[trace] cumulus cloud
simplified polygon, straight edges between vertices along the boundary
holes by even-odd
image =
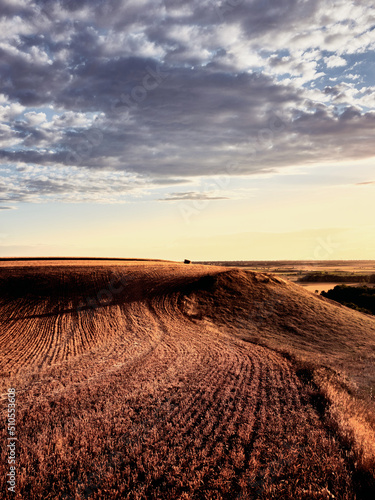
[[[57,168],[25,165],[21,165],[14,169],[6,169],[4,177],[0,177],[0,202],[26,202],[37,203],[49,201],[76,202],[117,203],[122,203],[133,200],[146,192],[147,187],[151,185],[150,181],[121,172],[110,172],[88,171],[74,167],[65,167]]]
[[[332,56],[324,58],[324,62],[325,62],[328,68],[332,68],[345,66],[347,65],[347,61],[342,57],[336,55],[332,55]]]
[[[374,47],[375,7],[365,2],[284,0],[271,4],[262,0],[244,0],[240,2],[193,1],[188,4],[175,0],[138,1],[70,0],[3,1],[0,25],[0,161],[12,170],[11,177],[1,174],[3,199],[17,201],[64,200],[123,200],[139,194],[141,189],[189,182],[193,177],[231,172],[230,164],[237,163],[235,174],[248,175],[273,171],[295,164],[374,156],[375,92],[364,72],[367,65],[356,65],[356,57],[369,58]],[[167,202],[178,196],[200,196],[197,192],[170,193]]]
[[[27,120],[29,125],[33,127],[33,126],[37,126],[46,121],[46,117],[45,113],[40,112],[40,113],[33,112],[29,112],[24,115]]]

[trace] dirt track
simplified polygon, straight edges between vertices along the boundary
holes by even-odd
[[[308,391],[297,378],[290,363],[274,351],[245,340],[243,332],[237,335],[227,328],[228,319],[235,309],[236,299],[215,304],[214,289],[224,290],[240,275],[223,268],[155,262],[131,262],[117,266],[99,265],[94,267],[81,265],[3,268],[1,281],[0,332],[2,393],[12,384],[17,390],[19,454],[18,498],[226,498],[231,499],[270,498],[343,499],[355,498],[346,455],[333,436],[326,431],[310,401]],[[199,296],[212,296],[212,304],[199,309]],[[3,449],[0,470],[7,461]]]

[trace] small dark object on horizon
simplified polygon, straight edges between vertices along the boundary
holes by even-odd
[[[189,264],[192,262],[190,260],[186,259],[184,261],[185,264]]]

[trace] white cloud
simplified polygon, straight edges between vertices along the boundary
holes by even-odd
[[[56,113],[50,122],[44,124],[44,128],[72,128],[74,127],[79,128],[83,127],[88,127],[92,124],[94,119],[81,112],[67,111],[60,115]]]
[[[360,78],[360,75],[358,74],[354,74],[350,73],[346,75],[345,74],[345,78],[351,79],[352,80],[356,80]]]
[[[324,62],[325,62],[328,68],[332,68],[345,66],[347,65],[347,61],[343,58],[339,56],[335,55],[331,55],[333,56],[326,57],[324,58]]]
[[[131,201],[142,192],[144,193],[147,184],[136,175],[132,175],[122,172],[103,172],[84,170],[74,167],[47,167],[24,165],[20,164],[13,174],[7,173],[6,177],[0,176],[0,199],[1,203],[18,201],[39,203],[49,201],[76,202],[117,203],[122,203]]]
[[[0,121],[7,121],[5,122],[11,121],[25,110],[25,107],[20,104],[16,102],[5,106],[0,106]]]
[[[37,112],[32,111],[34,112],[29,112],[24,114],[25,117],[30,125],[31,126],[37,126],[46,121],[46,114],[42,112],[37,113]]]

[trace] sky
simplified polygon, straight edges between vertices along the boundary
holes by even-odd
[[[134,257],[184,260],[375,259],[375,96],[375,6],[365,1],[331,0],[79,0],[0,0],[0,256],[73,256]]]

